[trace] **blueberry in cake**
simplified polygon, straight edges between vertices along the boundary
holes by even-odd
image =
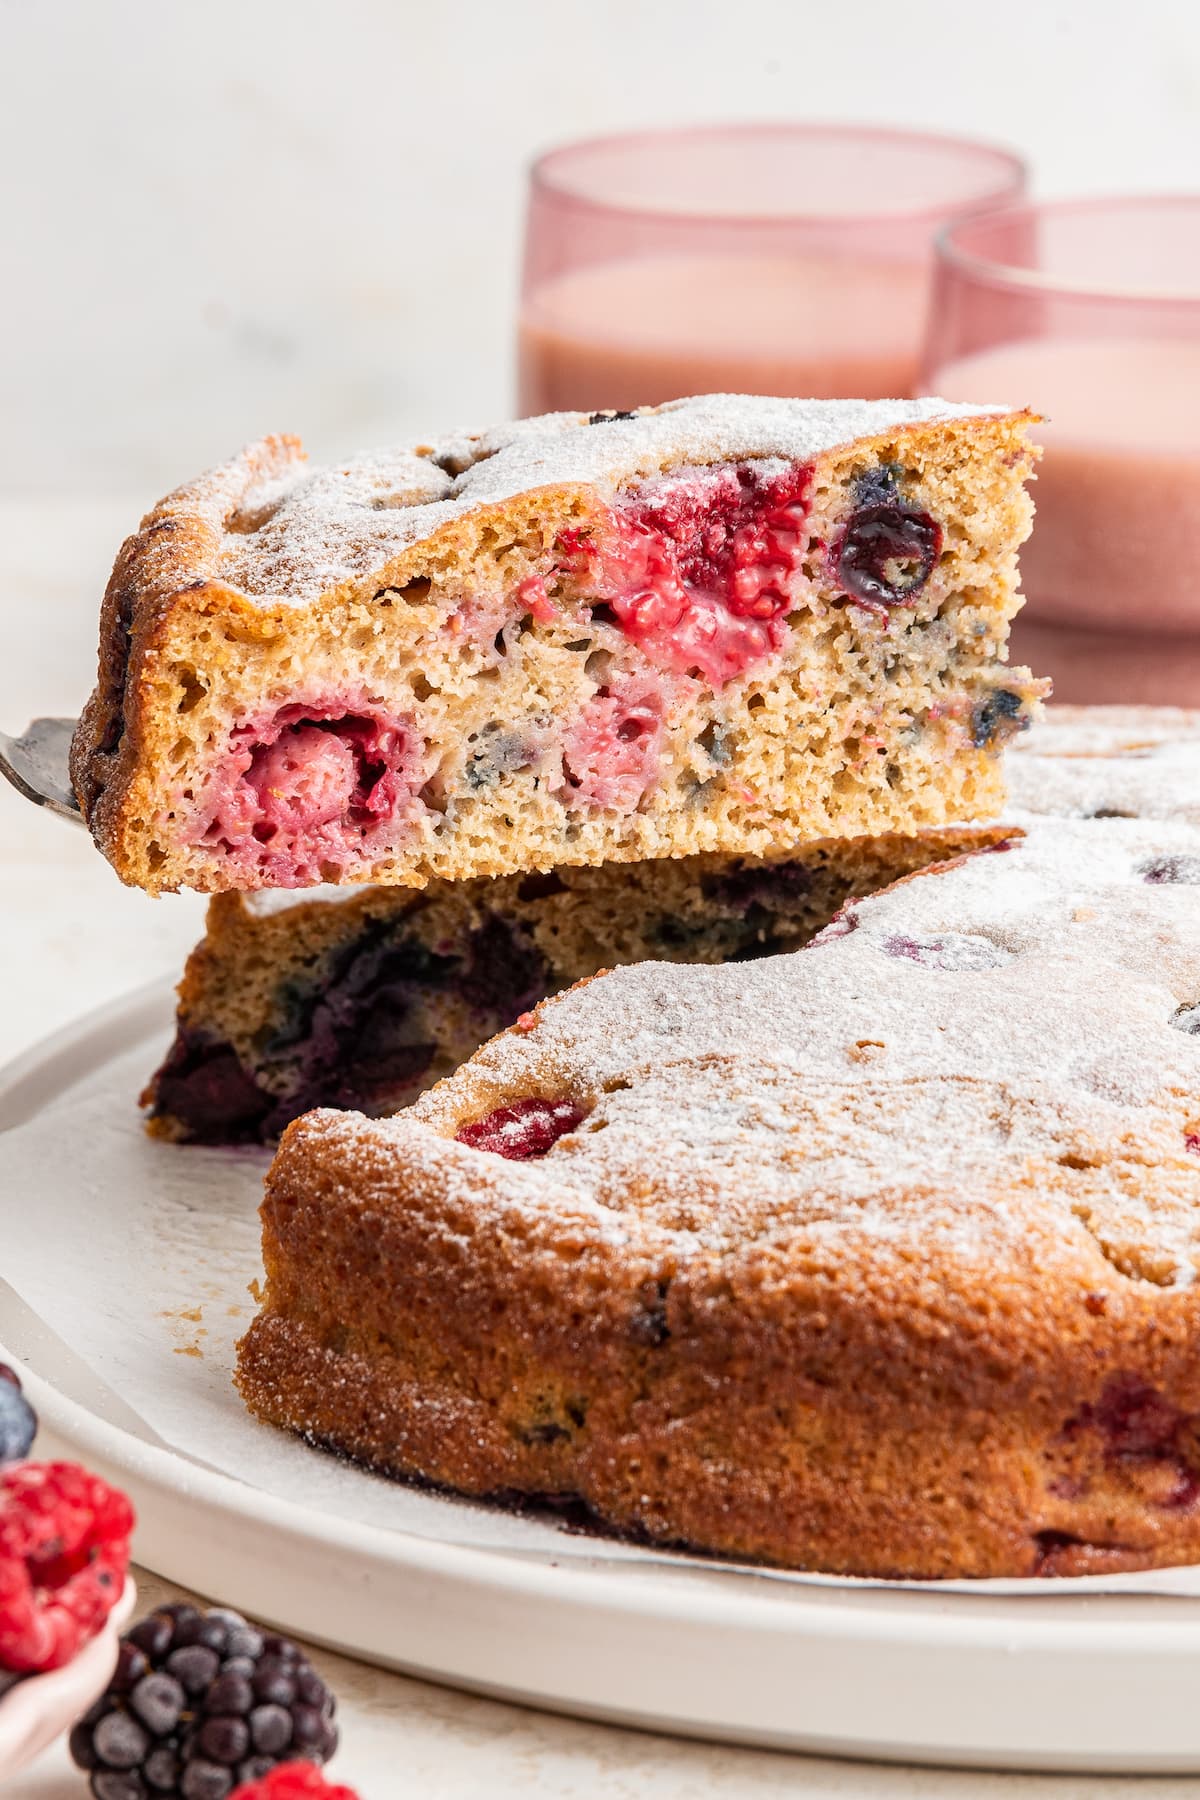
[[[252,1412],[379,1469],[478,1495],[574,1495],[612,1529],[723,1555],[848,1574],[932,1577],[1096,1573],[1200,1560],[1200,830],[1165,816],[1026,820],[1025,835],[856,900],[804,950],[763,960],[683,969],[659,962],[618,969],[548,1000],[404,1112],[383,1122],[324,1109],[287,1129],[266,1184],[263,1308],[239,1348],[238,1386]]]
[[[558,415],[309,471],[295,439],[270,437],[158,504],[120,551],[103,606],[98,683],[73,743],[73,779],[93,836],[124,881],[150,889],[240,890],[351,882],[397,885],[710,852],[752,856],[804,840],[914,830],[993,816],[1003,800],[997,749],[1029,720],[1044,685],[1004,662],[1009,621],[1018,606],[1016,553],[1030,526],[1028,416],[938,402],[824,402],[707,395],[634,415]]]
[[[174,1042],[143,1096],[155,1134],[187,1142],[231,1144],[272,1140],[297,1115],[318,1105],[356,1107],[380,1115],[408,1103],[545,997],[604,968],[651,959],[686,962],[742,960],[800,947],[849,899],[973,845],[1003,838],[1007,827],[961,827],[903,837],[823,841],[767,860],[709,855],[460,882],[434,882],[422,890],[365,886],[276,894],[220,894],[210,901],[206,936],[190,958],[182,981]]]

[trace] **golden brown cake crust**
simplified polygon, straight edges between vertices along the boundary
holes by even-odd
[[[253,1412],[381,1468],[468,1491],[577,1494],[613,1527],[728,1555],[850,1574],[928,1577],[1090,1573],[1200,1561],[1200,831],[1170,815],[1190,804],[1200,766],[1194,717],[1110,745],[1110,794],[1129,791],[1121,768],[1159,758],[1161,782],[1140,817],[1024,818],[1026,835],[1010,849],[966,858],[857,903],[806,951],[743,966],[679,970],[655,963],[599,977],[540,1007],[531,1028],[502,1035],[395,1121],[317,1112],[289,1128],[267,1181],[264,1308],[240,1346],[238,1383]],[[576,1122],[538,1158],[512,1161],[470,1143],[497,1107],[571,1102]],[[1070,717],[1062,763],[1102,760],[1095,720]],[[1086,809],[1108,807],[1092,770]]]
[[[104,597],[101,614],[97,684],[84,709],[71,752],[71,774],[82,811],[98,840],[116,839],[120,831],[121,810],[142,746],[152,740],[154,729],[145,686],[129,682],[130,669],[153,660],[160,651],[170,618],[185,614],[197,620],[214,605],[238,607],[238,596],[218,580],[221,552],[231,521],[243,511],[248,498],[302,468],[306,457],[298,437],[275,434],[245,448],[238,457],[177,490],[156,505],[120,548]]]
[[[407,720],[410,789],[395,815],[399,835],[320,874],[317,850],[294,880],[374,880],[408,885],[511,870],[524,843],[538,867],[710,850],[758,853],[787,837],[934,827],[996,812],[1001,796],[991,734],[1027,720],[1043,685],[1000,665],[1008,620],[1016,606],[1014,550],[1028,528],[1029,504],[1019,484],[1032,465],[1023,414],[1002,416],[938,402],[777,402],[716,395],[590,429],[584,416],[564,415],[308,473],[297,439],[270,437],[159,503],[120,551],[102,608],[98,682],[73,744],[72,777],[93,836],[123,879],[154,891],[186,885],[212,890],[288,883],[281,865],[223,864],[227,843],[212,822],[226,753],[291,704],[328,725],[321,695],[370,721]],[[740,677],[729,685],[719,727],[733,744],[774,733],[780,744],[757,792],[714,751],[705,685],[650,666],[612,624],[596,624],[595,649],[617,677],[584,673],[577,614],[563,601],[556,626],[539,615],[519,646],[488,648],[495,625],[516,629],[499,596],[544,582],[562,532],[599,532],[616,485],[745,458],[772,469],[804,457],[835,485],[874,456],[909,459],[936,498],[939,457],[948,459],[946,548],[928,589],[928,617],[905,619],[920,653],[907,691],[879,662],[909,654],[899,637],[868,629],[862,646],[825,624],[807,663],[777,671],[765,699]],[[691,806],[670,798],[671,818],[623,789],[563,827],[562,774],[536,764],[547,731],[535,708],[567,721],[597,692],[652,711],[665,771]],[[486,729],[498,674],[535,740],[524,775],[507,768],[494,795],[463,787],[459,741]],[[787,748],[797,688],[844,682],[862,696],[842,703],[842,736],[828,744],[810,718],[805,741]],[[462,594],[483,581],[466,664],[429,698],[429,659],[462,629]],[[969,542],[965,466],[976,453],[986,465],[983,546]],[[948,611],[962,611],[965,660],[952,689],[940,684],[953,639]],[[881,695],[907,709],[901,725],[880,722]],[[893,744],[902,772],[885,772],[880,757]],[[958,581],[952,610],[937,583]],[[815,502],[811,530],[830,528]],[[1002,711],[983,714],[1000,688]]]

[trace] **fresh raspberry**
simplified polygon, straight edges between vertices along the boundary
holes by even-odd
[[[348,1786],[328,1783],[319,1769],[310,1763],[294,1762],[278,1766],[262,1779],[239,1786],[229,1800],[359,1800],[359,1796]]]
[[[0,1667],[19,1672],[43,1671],[64,1666],[102,1627],[124,1588],[134,1516],[128,1497],[78,1465],[64,1462],[25,1463],[0,1471]]]
[[[100,1800],[229,1800],[235,1789],[277,1796],[337,1793],[324,1787],[261,1786],[286,1757],[291,1768],[327,1761],[338,1745],[333,1695],[296,1644],[281,1636],[262,1633],[233,1611],[176,1604],[144,1618],[123,1637],[117,1669],[106,1692],[70,1732],[69,1750],[77,1766],[88,1772],[91,1794]]]
[[[0,1465],[27,1458],[37,1430],[37,1420],[32,1408],[22,1392],[20,1382],[14,1371],[6,1365],[0,1364]]]
[[[557,1140],[578,1125],[584,1116],[583,1110],[574,1102],[566,1099],[557,1101],[530,1097],[496,1109],[481,1119],[460,1128],[456,1135],[457,1141],[480,1150],[491,1152],[511,1160],[528,1160],[544,1156]]]

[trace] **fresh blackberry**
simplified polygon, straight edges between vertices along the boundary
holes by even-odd
[[[280,1763],[299,1758],[318,1765],[327,1761],[337,1747],[334,1697],[297,1645],[278,1635],[262,1633],[233,1611],[170,1604],[139,1622],[123,1637],[117,1669],[105,1694],[73,1728],[68,1747],[77,1766],[89,1773],[90,1792],[100,1800],[226,1800],[240,1784],[258,1782]]]
[[[0,1364],[0,1465],[25,1459],[31,1449],[37,1427],[37,1420],[32,1408],[22,1392],[18,1376],[6,1365]]]

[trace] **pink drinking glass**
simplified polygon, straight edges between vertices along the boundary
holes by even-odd
[[[1046,448],[1034,492],[1038,518],[1022,557],[1027,606],[1015,624],[1012,656],[1053,677],[1059,700],[1200,704],[1200,197],[1106,199],[1014,206],[950,226],[940,237],[924,369],[926,387],[945,396],[1026,404],[1046,416],[1037,433]]]
[[[950,219],[1021,196],[1026,172],[1017,156],[981,144],[903,131],[832,125],[762,124],[654,131],[575,143],[543,155],[532,168],[519,327],[519,406],[522,412],[630,407],[700,392],[725,390],[787,395],[893,397],[914,392],[930,283],[934,235]]]

